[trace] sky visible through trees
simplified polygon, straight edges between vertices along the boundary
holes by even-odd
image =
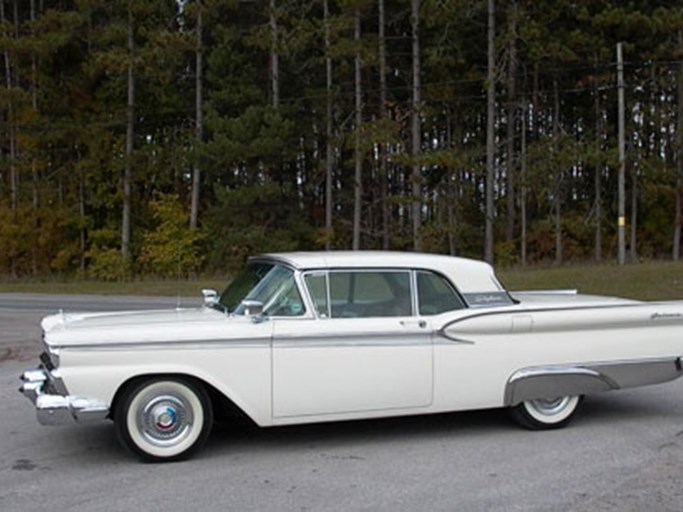
[[[485,259],[501,265],[617,260],[619,222],[624,228],[626,259],[680,258],[683,184],[683,1],[413,0],[0,0],[0,274],[13,277],[62,273],[118,280],[135,274],[184,275],[200,272],[225,272],[241,264],[246,256],[266,251],[356,248],[429,251]],[[623,43],[625,212],[620,222],[618,208],[619,156],[617,46]]]

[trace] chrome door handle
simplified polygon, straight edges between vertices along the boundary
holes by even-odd
[[[424,320],[413,320],[409,321],[403,320],[399,323],[403,326],[417,326],[421,328],[425,328],[427,326],[427,322]]]

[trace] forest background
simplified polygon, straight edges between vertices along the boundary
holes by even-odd
[[[618,126],[617,42],[624,42],[626,239],[629,259],[680,259],[683,183],[683,1],[415,0],[0,0],[0,275],[12,278],[59,274],[118,280],[137,275],[171,276],[230,271],[252,254],[267,251],[323,249],[377,249],[418,250],[482,258],[500,265],[615,260],[617,252]]]

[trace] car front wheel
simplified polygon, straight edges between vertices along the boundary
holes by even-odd
[[[213,413],[210,399],[204,387],[186,379],[178,378],[153,378],[139,382],[125,390],[115,406],[114,419],[117,434],[122,444],[144,460],[157,462],[181,460],[188,457],[202,446],[208,437],[213,421]]]
[[[582,399],[582,396],[566,396],[549,399],[537,399],[524,401],[510,409],[510,413],[514,421],[526,428],[533,430],[540,430],[561,428],[567,425],[573,418]]]

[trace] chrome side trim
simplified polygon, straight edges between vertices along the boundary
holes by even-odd
[[[23,383],[18,391],[35,405],[38,422],[44,425],[60,425],[104,420],[109,414],[109,407],[100,401],[88,398],[68,395],[67,390],[57,370],[49,371],[41,367],[23,373],[21,377]]]
[[[166,348],[175,349],[201,349],[221,347],[244,348],[265,348],[270,346],[271,337],[262,337],[245,340],[227,340],[223,339],[190,341],[186,340],[172,341],[135,341],[127,342],[71,344],[58,345],[60,349],[73,350],[125,350],[148,349],[162,349]]]
[[[510,291],[509,293],[514,296],[515,294],[534,295],[578,295],[578,289],[549,289],[547,290],[518,290]]]
[[[475,345],[475,341],[470,340],[449,335],[445,331],[446,326],[434,332],[435,336],[435,344],[452,345],[452,344]]]
[[[274,341],[273,348],[283,349],[284,348],[291,349],[302,348],[335,348],[358,347],[400,347],[423,346],[433,346],[432,340],[416,341],[414,337],[405,340],[395,339],[388,339],[384,340],[380,339],[356,340],[350,339],[346,341],[318,339],[309,339],[293,337]]]
[[[504,399],[504,405],[511,406],[527,400],[586,394],[592,393],[667,382],[683,376],[683,368],[681,357],[664,359],[591,363],[569,365],[525,368],[513,373],[506,384]]]
[[[641,308],[644,306],[671,306],[674,302],[659,301],[657,302],[639,302],[619,304],[586,305],[559,307],[540,307],[524,309],[523,310],[504,307],[490,311],[484,311],[480,312],[476,309],[470,309],[472,313],[453,320],[447,323],[440,329],[439,333],[445,337],[449,337],[446,331],[452,326],[475,318],[493,316],[520,314],[530,315],[534,313],[574,311],[591,310],[605,310],[623,308]],[[672,316],[672,314],[665,315],[664,313],[660,313],[656,318],[649,318],[652,320],[663,318],[673,321],[682,321],[683,317]],[[683,301],[675,301],[676,305],[683,305]]]

